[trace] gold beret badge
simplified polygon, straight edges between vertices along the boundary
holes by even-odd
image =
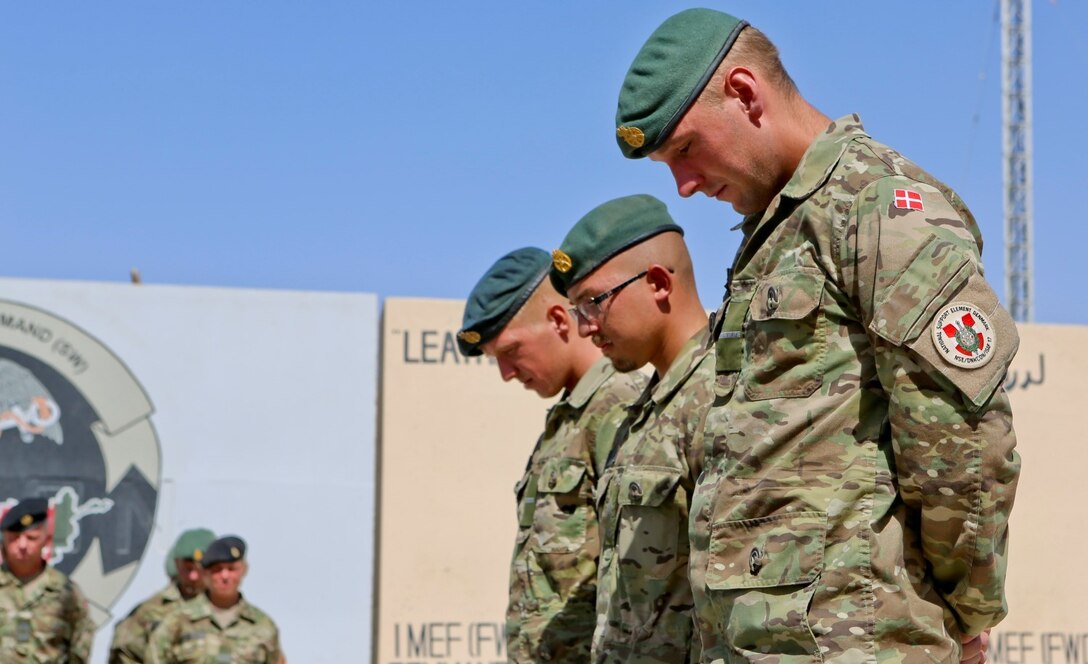
[[[570,271],[573,265],[571,257],[560,249],[557,249],[552,252],[553,264],[556,270],[562,273],[566,273]]]
[[[645,141],[645,136],[642,130],[636,127],[621,126],[617,128],[617,135],[623,139],[630,147],[637,148],[643,146]]]
[[[462,330],[457,335],[460,339],[470,344],[475,344],[479,342],[481,338],[480,334],[478,332],[470,330]]]

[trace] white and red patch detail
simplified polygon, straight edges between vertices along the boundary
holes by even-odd
[[[957,302],[947,306],[936,315],[931,326],[933,341],[938,352],[945,361],[955,366],[970,369],[982,367],[992,359],[996,343],[995,332],[986,315],[977,307],[969,303]]]
[[[894,206],[899,209],[915,210],[920,211],[924,211],[924,207],[921,194],[915,191],[907,189],[894,189]]]

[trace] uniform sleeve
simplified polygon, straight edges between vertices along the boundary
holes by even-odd
[[[172,660],[170,654],[178,624],[180,613],[175,613],[163,620],[149,635],[145,653],[145,664],[171,664]]]
[[[982,274],[977,227],[966,208],[949,202],[939,189],[904,177],[885,177],[863,189],[854,205],[852,221],[845,235],[856,274],[854,296],[873,345],[875,368],[885,394],[899,493],[906,505],[918,513],[922,556],[930,567],[935,588],[953,611],[963,634],[975,635],[999,622],[1008,610],[1004,595],[1008,526],[1020,466],[1009,402],[1001,384],[1019,343],[1015,325]]]
[[[146,635],[134,609],[130,615],[116,625],[111,642],[108,661],[109,664],[140,664],[143,659],[137,656],[137,652],[143,653],[146,642]]]
[[[273,622],[272,627],[272,638],[270,643],[270,647],[266,661],[266,664],[285,664],[286,659],[280,646],[280,642],[278,629]]]
[[[90,657],[93,645],[93,639],[96,627],[90,615],[88,604],[82,593],[74,583],[69,582],[68,621],[72,628],[71,638],[69,644],[69,661],[73,664],[86,664],[90,661]]]

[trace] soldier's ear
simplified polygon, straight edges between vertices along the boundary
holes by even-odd
[[[549,323],[557,333],[566,338],[571,329],[571,323],[570,316],[565,307],[560,304],[552,304],[546,311],[546,317]]]
[[[674,281],[672,272],[668,268],[658,264],[653,264],[647,270],[647,279],[653,287],[654,295],[654,299],[658,301],[667,299],[672,292],[674,287]]]
[[[763,112],[763,103],[762,80],[746,67],[737,66],[732,68],[725,77],[725,91],[728,97],[734,98],[752,123],[758,125]]]

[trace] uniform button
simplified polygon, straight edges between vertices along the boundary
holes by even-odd
[[[549,488],[550,488],[554,489],[557,485],[557,478],[553,476],[550,480],[549,483]]]
[[[765,553],[758,547],[753,547],[750,552],[749,560],[750,572],[753,576],[758,575],[764,564]]]
[[[777,288],[773,286],[768,287],[766,303],[768,314],[773,314],[777,309],[779,305],[779,293]]]
[[[636,482],[631,482],[629,485],[629,492],[631,497],[637,500],[641,498],[643,494],[641,486]]]

